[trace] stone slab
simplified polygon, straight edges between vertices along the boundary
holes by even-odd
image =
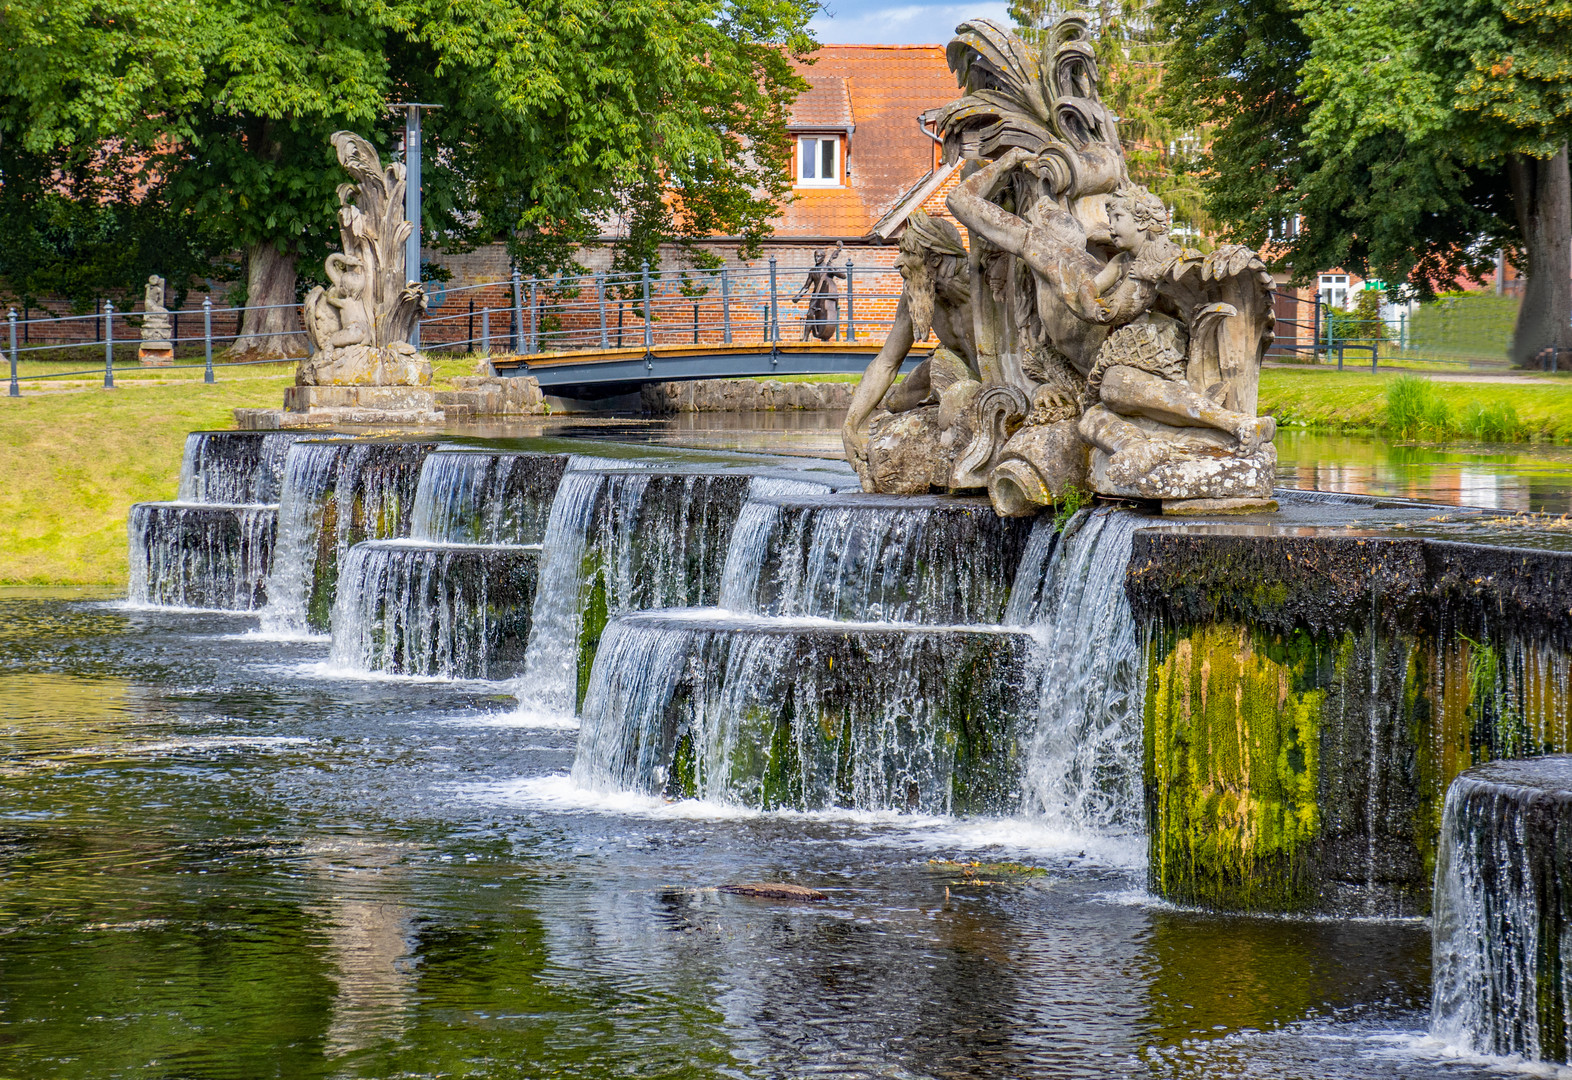
[[[436,393],[428,388],[403,386],[297,386],[286,387],[283,407],[288,411],[304,413],[314,410],[340,408],[431,412],[437,408]]]

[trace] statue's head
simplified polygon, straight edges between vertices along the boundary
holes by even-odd
[[[1118,189],[1108,200],[1109,233],[1116,248],[1125,251],[1136,251],[1147,242],[1165,235],[1168,230],[1168,214],[1162,202],[1143,187],[1127,186]]]
[[[906,282],[905,293],[917,340],[925,339],[931,326],[932,312],[937,297],[956,307],[970,301],[966,246],[956,225],[947,219],[936,218],[919,209],[912,212],[900,241],[896,267]]]

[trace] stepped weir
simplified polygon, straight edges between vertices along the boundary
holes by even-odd
[[[842,811],[1016,819],[1138,853],[1155,897],[1210,910],[1348,917],[1436,915],[1436,1032],[1476,1051],[1568,1060],[1564,1002],[1572,999],[1572,967],[1564,963],[1563,787],[1530,777],[1513,760],[1572,749],[1572,555],[1497,527],[1473,511],[1281,491],[1276,519],[1173,522],[1125,504],[1032,519],[999,517],[985,498],[861,494],[849,473],[783,468],[780,462],[649,451],[616,458],[528,447],[232,432],[190,436],[177,501],[137,505],[129,518],[132,605],[255,611],[274,633],[330,636],[334,672],[491,682],[579,730],[568,779],[579,789],[770,811]]]

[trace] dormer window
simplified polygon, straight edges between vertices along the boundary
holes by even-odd
[[[796,186],[840,186],[842,182],[841,173],[841,135],[813,135],[799,137],[798,141]]]

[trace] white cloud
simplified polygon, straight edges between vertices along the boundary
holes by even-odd
[[[876,7],[853,0],[826,0],[825,6],[809,25],[820,42],[831,44],[947,44],[954,35],[955,27],[962,21],[981,18],[993,19],[1007,26],[1011,25],[1007,3],[991,2],[964,4],[905,4]]]

